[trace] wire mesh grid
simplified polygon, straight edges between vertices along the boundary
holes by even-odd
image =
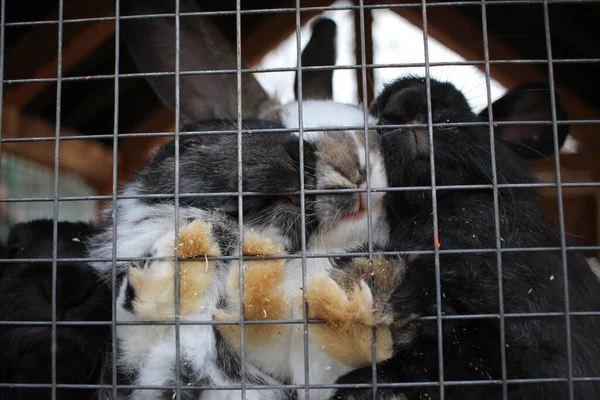
[[[57,20],[6,22],[7,0],[2,0],[0,27],[0,105],[7,87],[14,84],[50,83],[56,84],[55,137],[4,137],[0,129],[0,144],[31,142],[32,146],[45,141],[54,142],[54,192],[51,197],[5,198],[0,202],[54,202],[52,258],[36,257],[1,262],[52,263],[51,321],[0,321],[0,327],[21,326],[52,326],[51,382],[41,383],[0,382],[0,387],[50,388],[52,399],[60,398],[58,388],[100,388],[109,390],[116,399],[120,389],[168,389],[173,391],[173,398],[180,399],[189,390],[238,390],[240,398],[246,398],[248,392],[273,388],[306,389],[306,398],[310,398],[309,389],[337,389],[346,387],[371,389],[372,399],[378,398],[378,390],[393,388],[436,387],[440,399],[448,398],[445,392],[449,387],[468,385],[498,385],[502,387],[502,399],[508,399],[508,386],[514,384],[562,382],[568,386],[568,399],[575,399],[574,385],[578,382],[600,381],[600,376],[575,376],[571,359],[571,317],[600,317],[600,311],[571,311],[569,307],[569,285],[563,284],[564,312],[509,313],[504,311],[503,284],[503,253],[552,252],[561,254],[563,282],[568,282],[567,253],[586,250],[600,251],[600,246],[571,246],[566,243],[563,189],[577,187],[599,187],[599,182],[562,182],[558,130],[561,125],[575,126],[600,124],[600,119],[560,120],[556,110],[554,66],[560,64],[598,64],[600,58],[553,58],[549,5],[595,3],[569,0],[425,2],[406,4],[366,4],[361,0],[352,5],[304,6],[297,0],[294,6],[248,10],[243,8],[240,0],[235,1],[235,10],[186,13],[180,11],[180,0],[175,1],[175,14],[121,15],[119,0],[115,1],[114,16],[63,19],[63,0],[59,0]],[[247,320],[244,316],[244,262],[258,258],[243,254],[244,220],[244,200],[267,193],[245,191],[243,187],[243,134],[271,133],[298,133],[299,139],[301,244],[299,254],[263,256],[259,259],[301,259],[303,288],[307,284],[307,260],[326,257],[365,257],[372,261],[376,253],[391,256],[433,256],[435,267],[435,314],[419,316],[421,321],[436,321],[437,339],[437,381],[378,382],[377,347],[374,328],[372,344],[371,382],[346,385],[338,383],[316,384],[309,381],[309,325],[325,322],[309,318],[305,295],[302,319]],[[180,220],[180,199],[211,197],[237,197],[239,255],[206,257],[206,261],[239,261],[240,317],[238,321],[183,321],[180,316],[180,261],[175,256],[175,321],[117,321],[118,272],[116,266],[112,270],[112,319],[108,321],[62,321],[57,311],[58,264],[65,262],[131,262],[157,261],[157,257],[120,258],[113,238],[112,256],[109,260],[90,257],[62,258],[58,256],[58,209],[61,202],[109,200],[114,206],[106,217],[112,221],[112,237],[118,237],[117,206],[121,200],[174,198],[176,222]],[[431,186],[373,187],[370,181],[370,163],[366,163],[366,187],[358,189],[306,189],[304,183],[304,137],[305,133],[353,129],[361,130],[367,139],[369,129],[368,108],[363,108],[364,124],[355,127],[331,126],[315,129],[303,128],[302,74],[310,71],[359,70],[361,103],[367,104],[368,71],[378,68],[398,68],[424,66],[426,89],[426,124],[385,124],[385,128],[424,128],[428,133],[430,174]],[[175,359],[180,360],[180,330],[182,326],[223,325],[240,326],[241,381],[239,385],[216,387],[182,382],[180,362],[175,364],[174,385],[131,385],[119,383],[117,359],[113,356],[110,383],[68,384],[57,382],[57,327],[72,326],[109,326],[111,331],[110,353],[118,354],[117,327],[137,325],[175,325]],[[474,189],[491,189],[493,193],[493,212],[495,248],[445,249],[433,240],[429,249],[375,251],[372,239],[371,193],[429,192],[431,196],[433,238],[438,238],[438,195],[447,191],[468,191]],[[550,91],[551,121],[495,121],[491,107],[486,121],[434,123],[431,86],[431,67],[452,66],[479,66],[485,72],[488,106],[492,105],[490,82],[492,66],[515,65],[546,65]],[[236,83],[237,129],[229,131],[181,131],[177,123],[173,132],[124,132],[119,128],[120,109],[119,87],[122,79],[175,76],[175,121],[180,121],[180,79],[185,76],[235,74]],[[88,135],[61,136],[61,100],[63,83],[89,80],[113,81],[114,89],[113,131],[96,134],[94,139],[112,139],[112,174],[110,195],[80,196],[59,196],[61,143],[89,139]],[[533,318],[563,318],[566,332],[567,376],[524,379],[509,378],[506,359],[505,326],[506,320]],[[367,251],[307,253],[305,200],[308,195],[366,193],[368,228]],[[300,384],[257,385],[246,382],[245,325],[301,324],[304,334],[304,382]],[[494,127],[547,125],[552,126],[556,183],[498,183],[494,139]],[[484,380],[449,380],[445,378],[443,321],[476,319],[500,321],[500,377]],[[499,309],[497,313],[445,315],[443,311],[443,288],[440,261],[441,254],[496,254]],[[502,242],[499,190],[518,189],[556,189],[560,245],[519,248],[506,248]],[[237,191],[214,193],[180,193],[179,149],[182,139],[198,135],[211,135],[224,133],[237,134]],[[475,185],[436,185],[434,130],[438,128],[478,127],[489,129],[491,160],[491,183]],[[135,194],[119,192],[119,142],[117,138],[173,137],[175,147],[174,194]],[[299,128],[247,129],[243,127],[242,82],[250,73],[295,72],[298,77],[298,102]],[[321,12],[333,10],[350,10],[359,14],[357,64],[325,66],[302,66],[301,15],[305,12]],[[411,8],[421,10],[425,63],[367,63],[365,14],[372,10]],[[180,19],[192,16],[235,16],[235,69],[180,71]],[[121,23],[129,19],[175,17],[175,70],[167,72],[120,73]],[[428,61],[428,9],[450,7],[476,7],[481,10],[483,60],[444,63]],[[492,7],[517,6],[538,4],[542,12],[546,54],[544,59],[490,59],[487,20]],[[293,68],[248,68],[243,65],[242,16],[275,14],[294,13],[297,65]],[[12,28],[56,24],[58,45],[56,78],[4,79],[5,31]],[[112,20],[115,27],[114,73],[90,76],[62,76],[63,26]],[[175,222],[175,249],[179,246],[179,226]],[[369,159],[369,140],[365,140],[365,159]],[[370,281],[372,291],[377,283]]]

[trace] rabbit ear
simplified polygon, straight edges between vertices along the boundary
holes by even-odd
[[[335,22],[330,19],[324,18],[319,20],[314,24],[311,38],[302,53],[301,60],[302,66],[331,66],[335,65],[337,55],[336,46],[336,34],[337,28]],[[320,100],[333,100],[333,70],[326,70],[324,71],[304,71],[302,74],[302,96],[303,100],[309,99]],[[296,72],[294,85],[296,100],[298,97],[298,72]]]
[[[172,16],[125,19],[121,21],[121,29],[126,44],[135,63],[140,71],[146,73],[161,72],[175,73],[176,61],[176,16]],[[236,52],[234,48],[207,16],[195,15],[193,16],[180,16],[180,71],[236,70]],[[227,74],[180,75],[180,114],[187,119],[195,121],[216,118],[237,118],[237,78],[235,73]],[[270,106],[271,100],[252,74],[244,74],[242,78],[242,112],[244,117],[258,115],[260,110]],[[123,15],[175,14],[174,1],[156,0],[129,0],[122,3]],[[176,102],[175,93],[175,75],[168,76],[149,76],[148,80],[155,91],[166,106],[174,110]],[[180,13],[203,11],[191,0],[180,0]]]
[[[552,121],[551,113],[550,92],[549,85],[542,83],[526,83],[508,92],[492,104],[494,122],[511,121]],[[545,157],[554,153],[554,144],[552,124],[542,125],[501,125],[495,128],[496,135],[502,137],[515,152],[525,159],[533,159]],[[559,149],[563,146],[569,131],[568,125],[560,124],[558,128]],[[556,98],[556,114],[558,120],[567,120],[567,114],[561,104],[557,93]],[[487,107],[478,116],[487,122],[489,112]]]

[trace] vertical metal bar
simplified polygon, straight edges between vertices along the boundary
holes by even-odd
[[[574,400],[571,334],[570,313],[567,258],[564,218],[563,199],[561,181],[560,158],[559,154],[556,106],[555,89],[551,40],[549,16],[548,1],[543,0],[544,26],[548,65],[548,75],[550,92],[551,108],[552,127],[554,143],[554,154],[556,181],[556,185],[558,204],[558,218],[560,234],[561,251],[561,255],[563,270],[565,318],[566,339],[568,383],[569,400]]]
[[[111,321],[112,341],[112,380],[112,395],[115,400],[118,396],[117,387],[117,363],[116,363],[118,351],[117,340],[117,327],[116,320],[117,310],[116,306],[117,290],[117,277],[116,268],[117,246],[117,203],[118,181],[118,134],[119,126],[118,122],[119,118],[119,87],[120,33],[120,0],[115,0],[115,62],[114,69],[115,73],[114,82],[114,99],[113,122],[113,155],[112,188],[112,204],[111,208],[112,228],[112,283],[112,317]]]
[[[2,141],[1,143],[2,135],[3,100],[4,64],[5,35],[5,15],[6,1],[2,0],[0,4],[0,158],[1,160]]]
[[[52,309],[51,366],[51,396],[52,400],[56,400],[57,396],[57,382],[56,359],[57,345],[56,341],[57,329],[57,270],[58,266],[57,263],[58,219],[59,204],[58,200],[59,194],[59,175],[60,139],[61,117],[62,83],[62,57],[63,35],[63,18],[64,4],[63,0],[59,0],[58,19],[58,37],[57,60],[57,75],[55,127],[54,169],[53,217],[52,278],[52,298],[51,305]]]
[[[500,323],[500,343],[501,365],[502,387],[502,396],[503,400],[507,400],[507,379],[506,356],[504,305],[503,288],[503,272],[502,263],[500,221],[498,200],[499,198],[494,136],[492,103],[491,94],[491,80],[490,69],[489,44],[487,30],[487,19],[486,0],[481,0],[482,31],[484,51],[484,69],[486,81],[487,102],[489,111],[488,118],[488,126],[490,142],[493,194],[494,219],[496,240],[496,256],[498,279],[498,295]]]
[[[179,152],[180,140],[179,136],[180,106],[180,51],[181,45],[180,0],[175,0],[175,7],[175,72],[175,136],[174,140],[175,146],[175,165],[174,172],[175,176],[174,195],[174,217],[175,227],[174,248],[178,249],[179,223],[179,194],[180,189],[179,184],[179,179],[180,161]],[[175,326],[175,373],[176,389],[174,399],[181,400],[181,378],[180,329],[180,268],[179,259],[175,253],[174,259],[175,265],[175,297],[175,314],[174,318]]]
[[[362,101],[364,117],[363,122],[363,133],[365,137],[365,164],[367,200],[368,248],[368,253],[369,261],[372,261],[373,257],[372,217],[371,212],[372,208],[371,197],[370,162],[370,144],[368,132],[368,111],[369,97],[372,97],[372,86],[368,86],[367,79],[367,70],[366,65],[367,61],[366,46],[366,35],[364,1],[359,0],[358,19],[359,30],[358,35],[359,43],[355,43],[357,50],[360,45],[360,62],[361,68],[356,72],[360,75],[361,83],[360,87],[361,91],[359,95]],[[373,400],[377,400],[377,366],[376,327],[372,328],[372,342],[371,346],[372,358],[372,396]],[[370,282],[371,291],[373,291],[375,283],[373,278]],[[368,9],[369,21],[372,19],[371,11]],[[372,29],[372,24],[369,23],[367,28]],[[368,34],[370,39],[372,34]]]
[[[355,34],[355,55],[357,63],[360,58],[366,65],[373,65],[372,20],[373,22],[372,11],[368,8],[365,12],[363,0],[358,0],[359,9],[354,12]],[[358,91],[358,99],[364,106],[368,107],[374,97],[374,90],[373,86],[374,78],[374,68],[368,68],[365,73],[360,69],[356,69],[356,75]],[[364,86],[366,89],[366,96],[362,95]],[[366,79],[361,78],[364,73],[366,75]]]
[[[240,322],[241,376],[241,399],[246,400],[246,379],[245,350],[245,341],[244,306],[243,302],[244,294],[243,246],[244,232],[243,223],[243,167],[242,118],[243,114],[242,103],[242,59],[241,36],[241,0],[236,0],[236,74],[237,112],[238,166],[238,201],[239,229],[239,276],[240,298]]]
[[[302,95],[303,91],[302,66],[301,59],[302,53],[300,0],[295,0],[295,27],[297,62],[296,69],[298,89],[298,94],[297,98],[298,106],[298,121],[300,175],[300,200],[301,222],[301,257],[302,279],[302,288],[306,288],[307,272],[306,264],[307,260],[306,255],[306,232],[305,225],[306,221],[305,208],[304,166],[303,135],[303,99]],[[305,399],[310,400],[309,357],[308,314],[306,296],[306,291],[302,290],[303,304],[303,334],[304,356],[304,372],[305,380],[304,385],[305,395]]]
[[[441,293],[441,285],[439,251],[437,244],[438,232],[438,224],[437,203],[435,173],[434,141],[432,121],[431,82],[429,59],[428,38],[428,30],[426,4],[426,0],[421,0],[423,27],[426,85],[427,111],[427,119],[430,148],[431,186],[433,222],[433,228],[434,236],[433,241],[436,288],[436,317],[438,341],[438,358],[439,390],[440,400],[444,400],[445,396],[444,379],[443,346],[442,312]]]

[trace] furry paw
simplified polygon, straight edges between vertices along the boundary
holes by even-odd
[[[130,267],[128,271],[128,292],[131,288],[135,296],[131,303],[134,313],[145,320],[172,320],[175,315],[175,257],[179,257],[180,303],[180,315],[190,315],[202,307],[202,296],[210,283],[212,272],[217,262],[213,260],[184,260],[190,258],[217,256],[221,254],[218,246],[212,235],[212,226],[202,221],[196,220],[186,227],[179,235],[179,245],[176,251],[171,247],[163,254],[158,254],[159,257],[171,257],[172,259],[147,262],[142,268]]]
[[[391,358],[393,351],[393,341],[390,326],[393,322],[393,314],[388,302],[392,290],[400,281],[405,270],[389,263],[382,257],[378,257],[373,262],[363,259],[352,260],[352,265],[342,269],[335,268],[329,276],[317,276],[308,280],[305,292],[308,309],[308,317],[312,319],[323,319],[325,323],[311,324],[310,329],[318,337],[324,351],[346,364],[356,367],[368,365],[372,362],[372,348],[373,332],[375,328],[376,340],[376,363]],[[375,288],[372,292],[367,283],[373,277]]]
[[[243,293],[244,321],[278,320],[289,318],[290,312],[282,286],[285,279],[285,259],[244,260],[244,288]],[[215,310],[214,315],[215,320],[240,320],[239,306],[240,302],[239,271],[239,265],[234,264],[229,275],[228,286],[228,302],[229,306],[228,310],[219,309]],[[278,324],[249,324],[244,326],[245,332],[245,341],[250,346],[257,346],[267,343],[278,335],[281,335],[286,327]],[[275,256],[286,254],[279,248],[274,246],[269,239],[247,234],[243,243],[243,254],[247,256]],[[240,349],[240,325],[216,325],[219,331],[231,344]]]

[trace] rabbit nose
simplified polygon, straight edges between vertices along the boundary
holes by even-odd
[[[429,143],[429,133],[427,129],[419,128],[415,128],[408,129],[407,135],[408,149],[416,156],[424,155],[428,154],[430,146]]]
[[[71,264],[61,265],[57,265],[56,298],[56,305],[58,309],[72,308],[83,302],[86,297],[97,280],[92,268],[86,265],[78,264]],[[45,279],[42,283],[42,292],[48,301],[52,302],[52,280],[50,275],[49,279]]]

